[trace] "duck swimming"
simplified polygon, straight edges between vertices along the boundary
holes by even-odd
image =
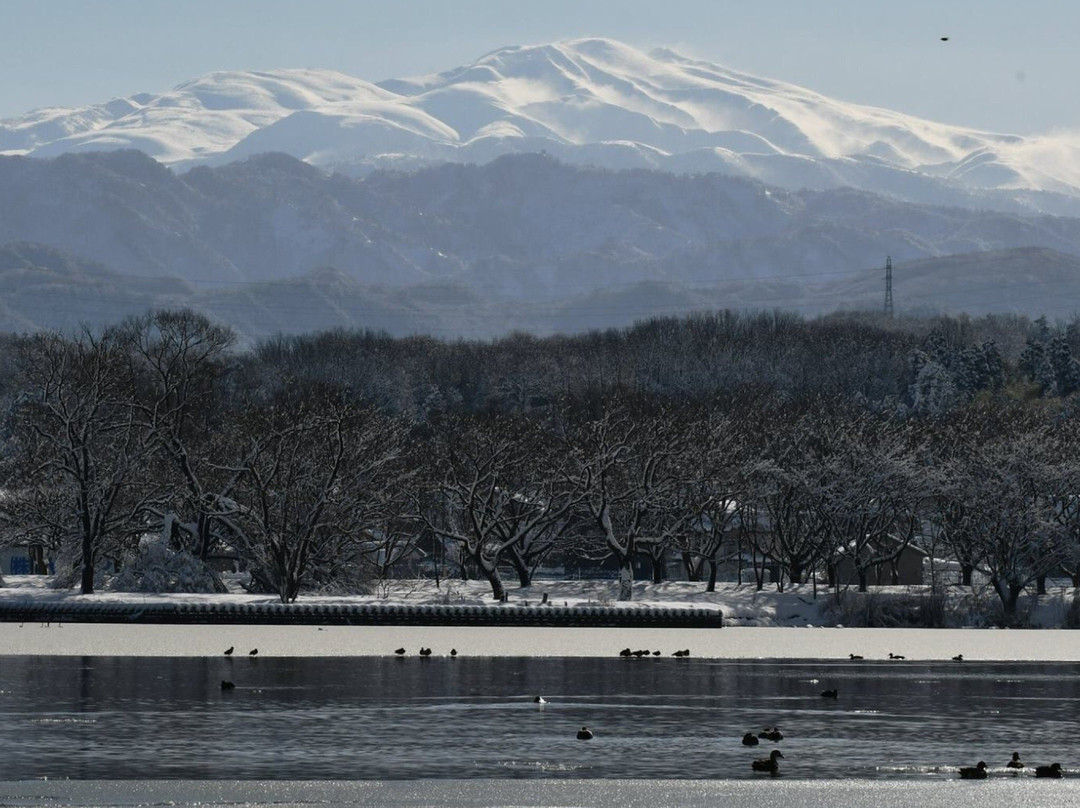
[[[583,726],[577,733],[576,736],[578,740],[591,740],[594,736],[592,732],[587,727]]]
[[[1025,764],[1020,760],[1020,756],[1018,752],[1012,753],[1012,758],[1006,765],[1007,768],[1016,769],[1021,769],[1026,768]]]
[[[534,698],[534,703],[542,706],[548,703],[546,699],[539,695]]]
[[[779,773],[778,759],[784,758],[783,754],[778,750],[773,750],[768,758],[753,760],[751,766],[753,771],[766,772],[775,775]]]
[[[758,737],[774,742],[778,742],[782,740],[784,736],[779,730],[779,729],[775,727],[771,729],[767,728],[760,733],[758,733]]]
[[[832,689],[830,690],[826,690],[821,692],[821,697],[825,698],[838,699],[838,689]]]
[[[851,653],[849,656],[850,660],[863,660],[864,656]]]
[[[746,746],[757,746],[760,742],[758,737],[752,733],[746,733],[742,739],[742,744]]]
[[[981,760],[975,767],[960,767],[959,772],[961,779],[987,779],[987,764]]]
[[[896,654],[890,652],[888,656],[890,660],[905,660],[906,658],[905,656]]]
[[[962,654],[959,654],[951,658],[953,662],[963,662],[964,658]]]
[[[1062,778],[1062,768],[1060,763],[1055,762],[1048,766],[1038,766],[1035,770],[1035,776],[1038,778]]]

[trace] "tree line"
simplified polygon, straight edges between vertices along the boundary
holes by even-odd
[[[6,544],[40,544],[58,561],[60,582],[94,592],[103,559],[137,570],[146,537],[162,537],[168,560],[218,586],[211,562],[232,557],[250,574],[249,587],[290,602],[308,588],[352,590],[427,558],[433,574],[473,575],[487,580],[496,599],[505,596],[507,575],[526,587],[538,569],[553,561],[608,565],[625,600],[643,567],[661,581],[670,559],[679,559],[688,577],[714,586],[726,563],[764,587],[768,567],[777,586],[807,582],[867,589],[873,572],[891,567],[909,546],[958,564],[963,584],[982,572],[1012,615],[1025,588],[1042,589],[1048,576],[1069,575],[1080,586],[1080,469],[1074,395],[1080,387],[1080,328],[1018,318],[888,320],[855,315],[807,321],[791,315],[731,313],[651,321],[626,330],[544,339],[518,335],[492,343],[452,343],[343,332],[278,338],[238,352],[232,331],[190,311],[159,311],[102,330],[9,337],[0,344],[0,395],[5,404],[0,522]]]

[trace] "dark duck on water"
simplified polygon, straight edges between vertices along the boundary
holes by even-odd
[[[779,773],[779,769],[778,760],[784,758],[783,754],[778,750],[773,750],[768,758],[754,760],[751,765],[753,771],[760,772],[766,772],[775,775]]]
[[[987,766],[985,762],[981,761],[976,766],[970,767],[960,767],[959,772],[961,779],[987,779]]]
[[[1048,766],[1038,766],[1035,770],[1035,776],[1038,778],[1062,778],[1062,768],[1060,763],[1055,762]]]

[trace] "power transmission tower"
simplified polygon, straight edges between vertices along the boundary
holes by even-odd
[[[893,312],[892,266],[891,256],[887,256],[885,270],[885,292],[884,311],[886,316],[893,317]]]

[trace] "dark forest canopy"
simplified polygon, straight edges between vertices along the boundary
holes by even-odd
[[[1057,324],[1014,317],[913,319],[852,315],[807,320],[787,313],[719,313],[644,322],[632,328],[542,339],[520,334],[492,342],[452,342],[343,331],[272,339],[238,353],[233,332],[195,313],[158,311],[97,331],[8,337],[0,346],[0,389],[6,413],[0,440],[0,543],[43,546],[61,565],[60,581],[94,592],[103,558],[121,566],[123,586],[220,587],[209,562],[226,558],[250,573],[250,586],[289,602],[311,587],[353,590],[364,582],[393,575],[399,563],[452,559],[459,573],[483,576],[500,598],[508,571],[525,586],[544,559],[608,564],[628,599],[636,566],[646,562],[660,576],[670,555],[682,559],[688,576],[715,578],[723,559],[751,559],[760,588],[766,558],[778,568],[777,585],[820,577],[840,587],[840,569],[851,569],[864,590],[872,569],[894,563],[907,546],[957,563],[968,586],[975,570],[986,576],[1011,615],[1024,588],[1063,573],[1080,582],[1080,419],[1073,417],[1080,384],[1080,320]],[[144,552],[143,540],[157,536],[157,556]]]
[[[396,413],[422,413],[431,409],[526,411],[561,396],[589,397],[616,390],[680,400],[761,398],[792,402],[839,399],[898,414],[940,414],[982,392],[996,391],[1023,398],[1072,393],[1071,384],[1056,381],[1080,354],[1080,320],[1055,325],[1018,316],[895,318],[866,314],[834,315],[811,320],[786,312],[746,313],[728,311],[677,318],[655,318],[629,328],[543,338],[520,334],[489,342],[448,342],[422,337],[397,339],[371,332],[334,331],[300,336],[282,336],[259,343],[248,359],[249,367],[272,376],[341,385],[355,395]],[[1061,365],[1060,373],[1046,363]]]

